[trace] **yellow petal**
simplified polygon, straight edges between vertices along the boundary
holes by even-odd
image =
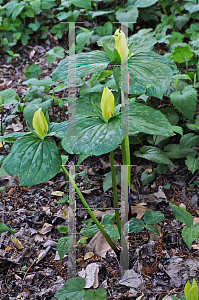
[[[110,89],[107,86],[103,91],[100,105],[101,107],[103,117],[106,123],[108,121],[113,114],[114,116],[114,96]]]
[[[44,139],[47,134],[48,130],[48,124],[42,111],[40,107],[35,113],[33,117],[33,126],[40,139]]]
[[[118,29],[114,32],[116,33],[112,36],[115,38],[115,49],[117,50],[121,57],[121,63],[123,63],[127,57],[129,52],[127,43],[126,38],[126,37],[123,31],[119,29]]]

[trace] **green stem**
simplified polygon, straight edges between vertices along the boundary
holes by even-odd
[[[117,194],[116,177],[115,172],[114,159],[114,155],[113,151],[110,151],[111,166],[112,180],[113,191],[114,199],[114,205],[116,220],[118,228],[119,234],[121,234],[121,224],[119,212],[118,198]]]
[[[106,240],[114,251],[116,254],[119,261],[120,258],[120,251],[113,242],[108,234],[105,230],[101,223],[99,222],[92,211],[89,206],[79,189],[76,185],[74,181],[68,172],[65,168],[64,166],[61,166],[63,172],[69,179],[71,183],[75,189],[79,197],[84,205],[88,210],[89,215],[90,215],[94,222],[97,226],[105,238]]]
[[[164,0],[159,0],[159,1],[161,5],[165,15],[168,17],[168,15],[165,8],[163,1]]]

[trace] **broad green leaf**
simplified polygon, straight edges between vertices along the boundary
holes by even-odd
[[[56,1],[54,0],[40,0],[41,4],[41,9],[49,9],[55,6],[56,5]]]
[[[60,123],[52,122],[50,125],[50,132],[54,132],[58,134],[56,134],[56,137],[61,138],[62,138],[67,134],[68,126],[68,121],[64,121]]]
[[[188,3],[188,1],[184,4],[184,8],[189,11],[190,15],[191,14],[195,12],[198,12],[199,10],[199,5],[196,1],[192,0],[194,1],[189,1]]]
[[[124,226],[124,230],[127,234],[128,232],[130,233],[132,232],[137,233],[143,230],[145,226],[144,222],[141,220],[137,218],[131,218],[128,223],[127,222]]]
[[[22,2],[15,5],[13,9],[12,18],[12,20],[15,20],[16,18],[21,12],[24,8],[26,4],[23,0]]]
[[[112,117],[107,124],[99,118],[87,118],[79,120],[75,123],[75,122],[69,127],[68,132],[70,133],[66,133],[62,141],[62,145],[65,150],[71,154],[75,153],[80,155],[84,154],[97,155],[97,156],[111,151],[115,150],[122,141],[122,139],[125,137],[120,134],[120,117]]]
[[[39,29],[40,25],[41,24],[37,21],[34,23],[29,23],[28,27],[32,29],[33,31],[37,31]]]
[[[146,229],[154,232],[159,236],[160,236],[160,234],[158,230],[155,226],[149,225],[145,225],[145,227]]]
[[[61,158],[59,150],[54,140],[48,137],[43,140],[33,136],[25,136],[17,140],[13,145],[11,149],[10,153],[3,162],[3,166],[9,175],[13,176],[17,173],[19,176],[20,184],[24,186],[29,186],[41,183],[51,179],[53,177],[59,172],[61,163]]]
[[[166,117],[159,111],[152,108],[144,104],[143,104],[135,102],[130,104],[129,105],[129,112],[125,110],[123,115],[122,113],[123,120],[128,122],[128,133],[129,135],[133,135],[138,133],[141,132],[153,135],[170,136],[174,135],[170,124]]]
[[[84,300],[107,300],[106,293],[107,293],[106,290],[105,290],[102,288],[98,288],[95,293],[94,290],[91,289],[87,290],[86,291],[84,295]]]
[[[188,148],[194,146],[199,143],[199,135],[196,136],[194,133],[188,133],[181,137],[180,142],[180,149]]]
[[[191,214],[189,212],[182,208],[176,205],[171,205],[171,207],[176,218],[178,220],[181,222],[185,223],[187,226],[192,227],[193,227],[193,218]]]
[[[55,83],[55,81],[51,81],[53,80],[51,78],[47,78],[45,79],[39,80],[35,78],[32,78],[22,83],[25,85],[30,85],[49,87],[54,85]]]
[[[181,113],[185,116],[191,121],[193,121],[194,113],[196,108],[197,102],[197,91],[190,85],[188,86],[187,86],[181,91],[176,91],[170,94],[170,99],[173,104],[179,111]]]
[[[63,59],[65,55],[64,53],[64,49],[62,47],[58,46],[54,47],[54,48],[50,50],[45,54],[47,62],[48,62],[48,66],[49,65],[53,62],[58,58],[62,58]]]
[[[4,141],[5,142],[10,143],[14,142],[17,138],[22,137],[26,135],[30,135],[30,132],[15,132],[2,136],[0,136],[0,141]]]
[[[134,154],[135,155],[138,157],[141,157],[149,160],[155,162],[159,163],[168,164],[174,166],[174,165],[168,157],[166,153],[162,150],[157,147],[149,146],[144,146],[140,148],[140,151],[135,151]]]
[[[198,229],[199,231],[199,222],[197,222],[193,227],[194,229]]]
[[[184,241],[187,245],[190,250],[191,248],[191,244],[192,246],[193,241],[199,237],[199,230],[197,229],[192,228],[188,227],[184,227],[182,230],[182,237]]]
[[[128,0],[128,4],[131,5],[133,5],[135,7],[143,8],[151,6],[157,2],[159,1],[157,0]]]
[[[128,41],[129,47],[129,57],[132,53],[133,56],[143,52],[149,52],[153,50],[154,45],[157,42],[155,38],[153,37],[148,38],[144,36],[138,36],[135,34],[130,37]]]
[[[174,23],[177,28],[181,31],[182,27],[189,21],[190,17],[190,15],[188,14],[184,14],[180,16],[178,16],[174,19]]]
[[[57,247],[58,253],[61,261],[63,259],[64,255],[66,255],[71,247],[73,243],[73,237],[72,235],[68,237],[63,237],[58,240]]]
[[[163,221],[164,217],[164,214],[163,214],[159,212],[155,212],[151,210],[147,209],[146,210],[144,216],[144,221],[147,225],[149,224],[153,224]]]
[[[78,46],[79,46],[80,50],[83,50],[84,47],[91,37],[94,32],[95,31],[92,31],[88,33],[83,32],[78,34],[76,37],[76,41]]]
[[[129,62],[122,66],[123,70],[123,75],[121,81],[121,86],[124,91],[131,94],[140,95],[146,93],[146,95],[161,98],[166,90],[169,86],[171,81],[173,72],[172,69],[175,69],[175,66],[165,58],[152,52],[148,52],[146,53],[142,53],[135,55],[130,58]],[[129,88],[128,85],[128,75],[129,77]],[[129,75],[127,74],[129,69]]]
[[[104,228],[105,230],[111,237],[113,239],[117,242],[118,242],[119,237],[119,233],[117,227],[116,227],[112,225],[108,224],[107,226],[106,224]]]
[[[173,60],[179,63],[185,62],[186,61],[194,56],[194,52],[190,50],[190,45],[188,44],[185,45],[187,46],[178,46],[174,48],[173,55]]]
[[[37,80],[42,73],[43,73],[43,71],[38,65],[34,64],[32,65],[31,65],[28,67],[26,69],[25,75],[27,79],[36,78]]]
[[[17,99],[15,98],[17,98],[17,94],[14,89],[7,89],[0,92],[0,106],[2,102],[4,105],[8,105],[16,103],[19,103]]]
[[[108,173],[104,175],[103,184],[103,190],[105,193],[108,189],[112,187],[112,173],[111,171],[109,172]],[[121,181],[121,170],[117,168],[115,168],[116,178],[116,185],[120,183]]]
[[[57,228],[61,233],[66,234],[69,230],[67,226],[58,226]]]
[[[6,224],[2,223],[0,223],[0,234],[4,232],[7,232],[8,231],[13,234],[17,233],[19,231],[13,230],[11,230]]]
[[[150,173],[148,171],[144,171],[141,175],[141,179],[142,183],[143,186],[147,184],[152,182],[154,179],[157,172],[156,170],[152,170],[154,171]]]
[[[53,74],[53,80],[58,81],[68,81],[68,73],[69,63],[70,65],[70,71],[71,73],[74,69],[74,72],[76,72],[76,77],[83,77],[90,74],[98,71],[99,70],[103,71],[107,66],[110,62],[110,60],[106,53],[101,51],[96,50],[88,53],[81,53],[76,55],[72,57],[67,56],[64,60],[61,61],[58,66],[55,70]]]
[[[194,154],[190,154],[188,155],[186,161],[185,159],[185,163],[190,170],[191,168],[192,174],[196,173],[194,172],[199,169],[199,159],[198,155],[193,153]]]
[[[82,300],[84,296],[85,292],[85,290],[83,289],[86,283],[86,281],[84,278],[80,277],[75,277],[77,278],[68,279],[66,285],[58,291],[54,296],[61,300]]]
[[[132,6],[128,6],[125,8],[120,8],[117,10],[115,15],[117,20],[121,22],[123,21],[128,22],[128,21],[131,22],[136,22],[138,17],[138,9],[136,7]]]
[[[92,18],[94,18],[98,16],[106,15],[110,14],[114,12],[114,10],[106,9],[108,10],[100,10],[91,12],[92,14]]]
[[[90,238],[94,236],[99,230],[96,224],[89,227],[90,228],[85,228],[81,229],[80,233],[84,236]]]
[[[197,152],[193,149],[191,148],[179,150],[181,149],[179,149],[180,145],[178,144],[170,144],[166,146],[165,145],[164,150],[166,154],[169,158],[181,158],[189,156],[187,155],[197,154]]]
[[[78,7],[81,7],[87,9],[92,9],[91,4],[91,0],[71,0],[71,3]]]
[[[109,225],[107,224],[112,225],[115,223],[115,213],[108,213],[102,216],[102,221],[103,225]]]
[[[172,130],[177,133],[181,135],[182,137],[183,135],[183,128],[179,126],[172,126]]]
[[[25,118],[31,129],[34,129],[32,123],[33,118],[35,111],[37,111],[39,106],[39,108],[42,108],[42,112],[45,114],[51,104],[52,100],[51,99],[43,102],[41,98],[37,99],[36,99],[27,104],[23,112],[23,114]]]
[[[179,121],[179,117],[175,110],[174,109],[170,107],[165,107],[167,108],[162,108],[160,109],[161,113],[163,113],[169,121],[172,126],[178,125],[177,124]]]

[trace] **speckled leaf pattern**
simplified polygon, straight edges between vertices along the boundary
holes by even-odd
[[[170,124],[166,117],[159,111],[152,108],[144,104],[134,102],[129,105],[129,118],[127,112],[127,107],[126,109],[126,113],[125,110],[123,115],[122,113],[123,119],[129,120],[128,121],[129,126],[128,129],[128,134],[131,135],[141,132],[154,135],[166,136],[170,136],[174,135]]]
[[[132,232],[137,233],[143,230],[145,226],[144,222],[141,220],[137,218],[134,217],[130,219],[129,222],[127,222],[124,226],[124,230],[127,234],[128,232],[130,233]]]
[[[41,183],[51,179],[53,177],[60,171],[61,160],[61,156],[58,148],[54,140],[50,138],[46,138],[43,140],[33,136],[26,136],[17,140],[12,147],[9,155],[5,159],[3,163],[4,168],[8,173],[9,175],[14,176],[15,173],[19,175],[20,184],[24,186],[29,186]]]
[[[81,53],[69,58],[69,56],[68,56],[63,60],[59,63],[58,67],[55,70],[53,74],[53,80],[58,81],[68,81],[68,72],[69,64],[73,66],[76,62],[76,77],[83,77],[89,74],[96,72],[100,70],[103,71],[107,66],[110,62],[108,55],[104,52],[98,50],[87,53]],[[70,72],[74,71],[71,66],[70,68]],[[75,68],[74,70],[75,73]]]
[[[172,77],[173,72],[170,66],[167,62],[158,55],[154,55],[152,52],[139,54],[134,56],[130,59],[128,64],[123,65],[121,85],[123,90],[128,93],[133,94],[139,95],[145,93],[149,96],[153,96],[155,97],[162,98],[164,93],[170,84]],[[128,90],[128,70],[129,68],[129,93]]]
[[[107,123],[99,118],[89,118],[80,120],[72,125],[70,128],[73,133],[76,126],[76,131],[77,135],[72,136],[66,135],[65,136],[62,141],[62,145],[65,150],[70,153],[73,154],[73,153],[81,155],[83,154],[98,155],[96,156],[115,150],[122,141],[122,139],[125,137],[120,134],[120,117],[114,117]]]

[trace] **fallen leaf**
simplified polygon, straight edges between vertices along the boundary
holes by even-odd
[[[48,223],[44,223],[43,227],[42,228],[39,232],[40,234],[44,235],[52,230],[53,226],[53,225]]]
[[[63,196],[64,193],[60,191],[55,191],[51,193],[51,195],[60,197]]]
[[[87,252],[84,257],[84,260],[86,260],[93,257],[94,255],[94,253],[92,252]]]
[[[89,288],[93,286],[93,288],[97,288],[99,285],[98,272],[99,274],[99,265],[96,263],[92,263],[85,267],[87,268],[82,270],[77,274],[86,280],[86,284],[84,288]]]
[[[19,250],[23,249],[24,248],[21,242],[17,239],[11,239],[11,240]]]
[[[158,187],[158,191],[159,192],[152,194],[156,196],[156,198],[159,198],[157,199],[161,198],[166,199],[166,196],[164,192],[163,191],[163,187],[161,186]]]

